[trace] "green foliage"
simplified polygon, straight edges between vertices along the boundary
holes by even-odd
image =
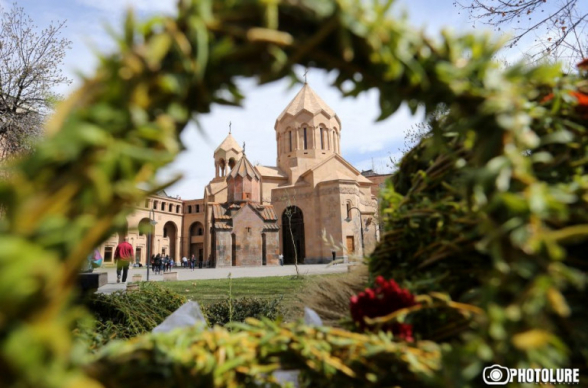
[[[171,387],[253,387],[264,386],[279,387],[270,373],[278,369],[297,369],[301,371],[300,387],[322,387],[345,386],[377,387],[398,385],[417,386],[416,376],[423,378],[432,376],[439,368],[439,347],[431,342],[422,342],[416,346],[395,342],[387,335],[359,334],[328,327],[310,327],[295,323],[279,325],[267,320],[260,321],[248,319],[246,323],[233,323],[230,330],[217,326],[212,331],[196,328],[138,338],[133,341],[111,343],[101,349],[95,361],[86,366],[86,371],[108,388],[123,387],[130,388]]]
[[[0,181],[0,208],[6,210],[0,222],[0,373],[4,387],[129,386],[241,386],[267,380],[264,373],[280,367],[302,369],[303,384],[317,386],[420,386],[427,382],[440,386],[478,385],[482,366],[495,362],[512,367],[586,366],[585,249],[588,232],[586,106],[578,106],[579,90],[586,90],[586,80],[562,75],[557,66],[543,65],[502,69],[491,60],[501,45],[486,36],[444,34],[436,41],[388,16],[391,2],[366,5],[360,0],[303,0],[299,2],[180,0],[177,17],[158,17],[140,24],[129,14],[115,54],[101,57],[99,69],[78,91],[58,106],[47,128],[47,138],[36,151],[11,167],[9,181]],[[449,112],[440,125],[433,125],[432,134],[404,158],[388,198],[388,231],[370,266],[375,274],[394,275],[415,293],[438,290],[483,310],[445,344],[442,361],[437,344],[421,340],[413,345],[396,342],[382,334],[366,336],[335,329],[266,323],[235,324],[236,332],[180,330],[166,335],[148,335],[126,343],[115,341],[102,349],[96,362],[82,371],[70,334],[82,315],[73,306],[71,292],[79,267],[89,252],[122,225],[132,206],[160,188],[155,179],[156,170],[171,162],[181,148],[179,134],[193,116],[210,111],[213,104],[239,104],[243,97],[235,84],[237,77],[256,77],[261,83],[289,76],[295,64],[337,71],[336,86],[353,96],[373,88],[380,94],[381,120],[392,115],[404,101],[414,112],[420,104],[429,115],[442,103]]]
[[[185,298],[153,282],[141,282],[138,290],[130,292],[117,291],[111,294],[93,294],[84,301],[86,306],[96,319],[96,326],[80,329],[80,337],[88,342],[90,349],[94,350],[113,339],[129,339],[149,332],[163,321],[172,313],[186,302]]]
[[[412,318],[419,326],[422,337],[447,341],[452,345],[445,356],[443,382],[464,385],[480,380],[479,374],[484,366],[496,363],[514,368],[588,366],[588,337],[583,333],[588,321],[587,311],[580,302],[588,296],[585,286],[587,266],[584,253],[588,238],[588,208],[586,197],[588,178],[585,171],[588,148],[585,107],[577,103],[584,95],[575,91],[585,88],[586,80],[572,76],[560,77],[547,67],[523,68],[514,67],[501,74],[503,90],[481,89],[484,83],[470,85],[469,92],[486,101],[469,115],[462,102],[453,102],[443,122],[433,128],[434,137],[424,139],[402,159],[399,169],[384,192],[384,209],[387,233],[369,262],[372,274],[395,279],[415,292],[424,293],[433,291],[447,293],[455,300],[481,307],[486,313],[468,324],[454,314],[442,316],[437,310],[416,314]]]
[[[255,319],[267,318],[271,320],[275,320],[282,315],[282,310],[281,305],[283,297],[268,299],[246,297],[242,298],[236,298],[232,299],[228,298],[222,301],[202,306],[202,311],[206,318],[210,326],[218,325],[223,326],[232,322],[243,322],[248,318],[257,318]]]

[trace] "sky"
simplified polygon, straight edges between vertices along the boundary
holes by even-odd
[[[211,113],[199,117],[205,136],[191,123],[183,132],[181,138],[186,148],[171,165],[164,169],[157,177],[163,182],[181,173],[183,177],[179,182],[166,190],[167,194],[187,199],[202,198],[205,185],[214,177],[213,151],[228,134],[229,122],[232,122],[232,134],[239,143],[246,142],[248,157],[252,163],[272,166],[276,165],[276,148],[274,124],[277,117],[303,85],[297,85],[289,90],[287,81],[279,81],[261,86],[256,85],[255,80],[244,80],[239,83],[246,97],[242,108],[214,106]],[[92,74],[97,62],[95,52],[110,53],[114,46],[106,27],[110,26],[117,31],[121,25],[125,11],[130,7],[134,8],[138,18],[144,19],[151,15],[174,13],[176,0],[16,0],[17,5],[22,6],[40,28],[54,21],[67,20],[63,35],[72,41],[72,48],[68,51],[64,65],[64,71],[73,81],[71,85],[59,88],[59,92],[66,95],[80,85],[79,74]],[[403,148],[405,131],[413,124],[422,121],[422,115],[411,116],[408,109],[402,108],[390,118],[381,122],[374,121],[379,115],[377,91],[369,91],[355,98],[343,99],[338,91],[330,85],[337,75],[311,68],[308,73],[308,83],[338,115],[342,123],[341,144],[341,155],[360,171],[374,168],[377,173],[390,173],[390,157],[400,157],[399,149]],[[396,0],[393,13],[407,12],[412,24],[425,29],[433,38],[444,28],[450,28],[458,32],[472,30],[472,24],[465,12],[459,12],[453,5],[454,0]],[[514,49],[505,54],[511,61],[520,56],[522,49]],[[13,3],[8,0],[0,0],[0,4],[5,8]],[[304,68],[298,68],[300,75],[304,72]],[[476,31],[482,30],[478,24]]]

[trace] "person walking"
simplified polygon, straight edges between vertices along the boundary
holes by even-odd
[[[162,270],[162,264],[161,255],[159,254],[157,254],[155,258],[156,268],[156,274],[161,274]]]
[[[182,258],[182,267],[184,268],[188,268],[188,260],[185,256],[183,257]]]
[[[132,245],[126,240],[120,243],[119,243],[115,250],[114,257],[116,263],[117,269],[116,271],[117,275],[117,283],[121,283],[121,271],[122,273],[122,282],[125,283],[128,275],[128,271],[130,263],[133,259],[134,254]]]
[[[191,271],[194,271],[195,267],[196,259],[195,260],[195,256],[193,253],[190,259],[190,265]]]
[[[168,273],[170,270],[171,272],[171,260],[169,256],[170,255],[166,255],[165,260]]]

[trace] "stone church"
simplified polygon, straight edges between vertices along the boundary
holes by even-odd
[[[302,263],[306,264],[327,263],[335,259],[345,259],[352,255],[362,256],[372,251],[378,237],[376,184],[346,161],[340,154],[342,127],[339,116],[306,83],[277,118],[274,127],[276,136],[277,166],[251,165],[244,150],[230,132],[213,153],[215,176],[204,189],[204,198],[194,200],[183,200],[160,193],[149,197],[127,220],[128,228],[110,239],[101,246],[106,262],[110,261],[116,243],[126,237],[135,246],[137,262],[146,263],[148,240],[138,225],[156,222],[152,229],[151,252],[168,254],[176,260],[193,255],[199,260],[213,267],[279,265],[279,254],[283,255],[284,264]]]

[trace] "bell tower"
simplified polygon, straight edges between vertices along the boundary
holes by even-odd
[[[299,175],[316,164],[334,154],[340,154],[340,144],[341,122],[337,115],[314,91],[306,82],[302,88],[290,103],[278,117],[275,124],[277,147],[277,161],[278,167],[289,175],[293,183]]]
[[[242,149],[234,138],[230,132],[224,140],[217,148],[214,153],[215,173],[215,180],[225,180],[227,176],[241,158],[243,153]]]

